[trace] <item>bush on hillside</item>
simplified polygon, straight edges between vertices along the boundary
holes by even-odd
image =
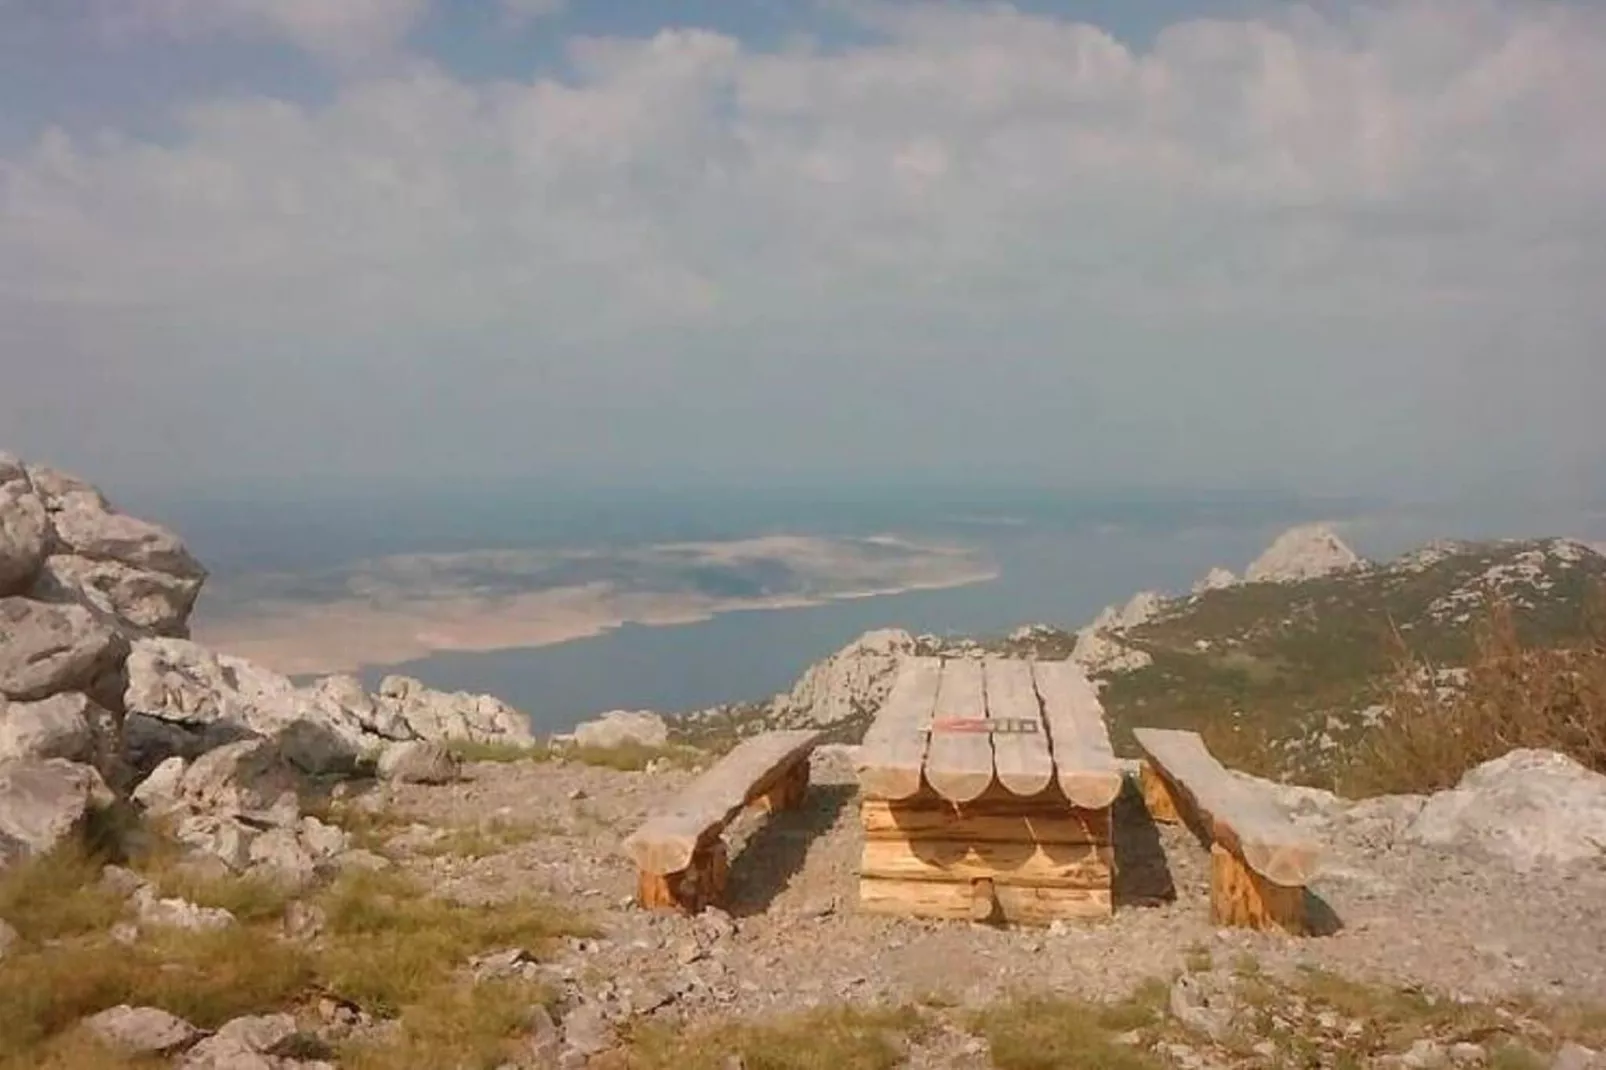
[[[1426,793],[1454,787],[1466,771],[1521,747],[1563,752],[1596,772],[1606,773],[1606,589],[1592,592],[1585,638],[1561,648],[1526,645],[1519,634],[1516,617],[1509,605],[1494,603],[1478,629],[1464,678],[1452,686],[1439,686],[1438,666],[1400,646],[1385,705],[1393,712],[1364,748],[1346,784],[1353,794]]]

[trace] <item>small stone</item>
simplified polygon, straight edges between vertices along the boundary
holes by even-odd
[[[1475,1043],[1465,1042],[1459,1042],[1452,1045],[1448,1052],[1450,1061],[1457,1066],[1475,1066],[1484,1064],[1487,1059],[1487,1053],[1483,1047]]]
[[[1551,1064],[1550,1070],[1606,1070],[1606,1058],[1594,1050],[1575,1043],[1568,1043],[1557,1052]]]
[[[115,942],[126,946],[136,943],[139,938],[139,928],[131,922],[119,922],[111,927],[108,933],[109,938]]]
[[[83,1026],[105,1045],[127,1055],[167,1055],[190,1046],[201,1036],[201,1032],[189,1023],[165,1011],[151,1007],[134,1007],[124,1004],[103,1011],[85,1020]]]
[[[325,911],[319,905],[301,900],[293,900],[286,906],[283,923],[283,930],[286,937],[295,940],[308,940],[316,938],[323,932],[327,919]]]
[[[589,798],[588,792],[581,788],[575,788],[568,793],[568,799],[572,801],[581,801]]]
[[[568,1052],[577,1052],[586,1056],[597,1054],[614,1046],[617,1041],[617,1036],[613,1028],[607,1021],[600,1008],[592,1004],[583,1004],[566,1014],[563,1023],[563,1040]]]
[[[101,872],[100,883],[103,888],[120,896],[131,897],[148,883],[145,879],[130,869],[115,865],[105,865]]]
[[[1424,1039],[1415,1042],[1402,1056],[1400,1065],[1408,1070],[1435,1070],[1446,1065],[1448,1059],[1443,1047],[1435,1041]]]

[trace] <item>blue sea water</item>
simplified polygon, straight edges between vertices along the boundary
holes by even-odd
[[[1105,605],[1123,602],[1138,590],[1184,591],[1212,565],[1240,571],[1283,527],[1312,519],[1342,520],[1361,552],[1384,558],[1435,536],[1588,534],[1553,526],[1574,521],[1545,516],[1390,509],[1366,502],[1319,502],[1268,495],[1089,495],[1018,489],[801,491],[593,492],[467,487],[420,493],[258,498],[233,502],[167,503],[160,510],[217,576],[265,570],[304,571],[382,554],[543,546],[622,546],[678,540],[736,538],[780,532],[852,536],[887,532],[963,543],[981,549],[1000,569],[996,580],[967,586],[836,602],[812,607],[729,612],[697,623],[666,626],[627,625],[600,636],[550,646],[475,653],[444,653],[399,665],[369,667],[363,674],[371,685],[388,672],[405,672],[439,688],[496,694],[528,713],[539,731],[559,731],[608,708],[649,708],[669,712],[766,697],[789,687],[805,668],[871,628],[890,627],[942,634],[999,634],[1027,622],[1079,627]]]

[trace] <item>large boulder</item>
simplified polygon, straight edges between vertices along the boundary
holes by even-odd
[[[1284,532],[1246,569],[1245,582],[1298,582],[1346,571],[1364,565],[1365,561],[1328,526],[1319,524],[1295,526]]]
[[[1519,872],[1606,859],[1606,777],[1555,751],[1518,749],[1467,772],[1455,789],[1431,796],[1404,833],[1407,841],[1460,852],[1505,864]]]
[[[273,741],[259,738],[239,741],[209,751],[190,763],[179,782],[175,801],[195,811],[216,814],[277,815],[270,820],[278,820],[279,811],[294,812],[296,799],[303,784],[302,778]]]
[[[109,778],[119,764],[118,717],[80,693],[71,692],[55,695],[37,702],[11,703],[0,697],[0,761],[59,758],[93,765]]]
[[[77,602],[126,626],[131,634],[188,635],[188,619],[207,574],[176,535],[164,527],[119,512],[96,489],[73,476],[41,466],[28,468],[28,479],[47,512],[52,534],[52,550],[29,593],[40,601]]]
[[[374,716],[388,726],[394,739],[398,723],[406,725],[413,738],[428,740],[466,740],[478,742],[534,743],[528,717],[494,696],[434,690],[409,677],[393,675],[383,678],[373,699]]]
[[[382,778],[399,783],[444,784],[455,782],[461,775],[461,761],[452,751],[439,742],[427,741],[394,743],[383,752],[377,764],[377,771]]]
[[[37,854],[48,852],[81,828],[83,823],[95,809],[111,805],[115,799],[100,774],[90,766],[59,759],[0,762],[0,869]]]
[[[663,717],[649,711],[631,711],[618,710],[609,712],[594,720],[580,724],[574,729],[573,738],[576,745],[581,747],[610,750],[628,746],[661,747],[668,743],[669,734],[668,725]]]
[[[833,725],[857,717],[869,717],[884,702],[893,684],[902,658],[914,652],[916,643],[912,634],[900,629],[883,629],[866,633],[835,654],[809,668],[789,693],[779,696],[773,703],[773,721],[782,725],[800,727]]]
[[[19,594],[28,588],[43,566],[50,544],[50,529],[44,504],[21,473],[17,465],[5,455],[0,455],[0,596]]]
[[[129,649],[127,640],[112,628],[98,621],[88,610],[76,605],[50,605],[20,597],[0,598],[0,696],[16,701],[32,701],[75,690],[92,695],[107,705],[121,705],[122,666]]]

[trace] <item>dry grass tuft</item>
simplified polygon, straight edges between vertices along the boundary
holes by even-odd
[[[425,1067],[455,1067],[464,1070],[490,1070],[514,1062],[527,1047],[533,1007],[549,1002],[551,995],[538,985],[517,981],[491,981],[475,985],[464,982],[442,983],[402,1010],[394,1033],[383,1040],[356,1042],[346,1045],[340,1053],[340,1065],[347,1070],[408,1070]]]
[[[557,829],[550,823],[538,821],[516,821],[498,818],[478,825],[453,829],[437,840],[418,849],[415,853],[428,857],[452,856],[471,859],[477,859],[504,853],[512,848],[555,833]]]
[[[922,1029],[924,1022],[918,1011],[910,1008],[859,1009],[826,1008],[765,1022],[736,1022],[678,1032],[654,1029],[644,1031],[633,1039],[631,1066],[651,1070],[722,1070],[732,1056],[739,1056],[747,1070],[890,1070],[902,1064],[908,1040]]]
[[[536,953],[557,936],[595,934],[575,914],[540,899],[523,898],[491,905],[465,905],[430,897],[405,877],[390,873],[359,872],[344,878],[319,898],[327,916],[326,945],[319,957],[321,980],[331,991],[375,1014],[393,1016],[429,995],[455,967],[476,954],[517,946]]]
[[[449,750],[464,762],[482,762],[509,763],[525,761],[538,762],[549,760],[552,756],[552,749],[546,743],[518,744],[499,742],[458,740],[448,743]]]
[[[1522,642],[1511,607],[1497,603],[1479,627],[1465,683],[1453,688],[1434,687],[1438,666],[1401,648],[1386,705],[1394,712],[1363,747],[1343,785],[1350,794],[1426,793],[1454,787],[1467,770],[1519,748],[1552,749],[1569,755],[1591,769],[1606,773],[1606,595],[1598,591],[1593,599],[1588,639],[1572,646],[1556,648],[1533,647]]]
[[[994,1065],[1000,1070],[1057,1070],[1064,1067],[1098,1067],[1102,1070],[1156,1070],[1163,1065],[1153,1055],[1115,1041],[1116,1035],[1153,1026],[1161,1021],[1169,986],[1156,982],[1142,986],[1130,999],[1109,1003],[1093,1003],[1057,997],[1027,997],[999,1004],[979,1014],[974,1026],[988,1042]]]
[[[7,870],[0,878],[0,913],[18,932],[24,941],[38,943],[109,928],[124,913],[123,898],[97,884],[104,861],[82,843],[68,842],[49,854],[35,857]]]

